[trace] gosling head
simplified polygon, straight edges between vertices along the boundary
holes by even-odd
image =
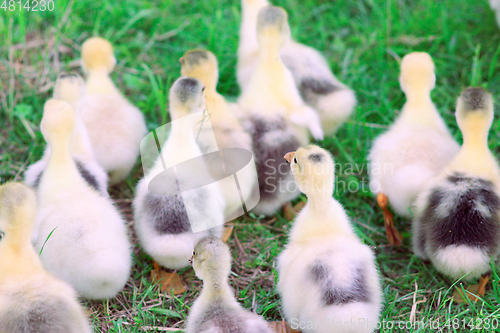
[[[45,103],[43,116],[41,123],[41,131],[48,144],[53,148],[61,146],[69,146],[69,143],[73,134],[76,120],[76,114],[72,106],[68,102],[54,99],[50,99]]]
[[[169,101],[170,99],[170,111],[172,120],[178,119],[196,112],[202,112],[205,108],[205,98],[204,93],[205,85],[198,79],[187,77],[181,77],[175,82],[170,90]]]
[[[285,155],[285,159],[290,163],[292,172],[299,189],[309,197],[313,196],[332,197],[334,186],[334,162],[332,157],[329,152],[315,145],[310,145],[304,148],[300,148],[295,152],[291,152]]]
[[[463,90],[457,101],[456,118],[458,125],[464,136],[477,134],[478,136],[482,134],[487,136],[487,134],[492,124],[494,115],[492,95],[484,89],[476,87],[470,87]]]
[[[5,232],[6,236],[15,229],[25,230],[29,238],[36,215],[36,197],[34,191],[26,185],[14,182],[10,182],[0,186],[0,232]]]
[[[435,76],[435,69],[434,64],[430,55],[424,52],[413,52],[404,57],[401,63],[400,86],[405,94],[418,93],[424,93],[429,94],[434,89],[436,77]]]
[[[191,50],[185,53],[180,59],[181,65],[181,75],[186,76],[200,80],[204,84],[206,85],[209,90],[215,90],[218,79],[218,63],[214,54],[206,50],[196,49],[198,50]]]
[[[201,239],[195,247],[191,260],[196,276],[202,280],[205,280],[210,278],[221,279],[226,279],[230,272],[231,262],[231,257],[229,247],[218,238],[213,236],[208,236]]]
[[[58,77],[55,84],[53,96],[54,99],[63,100],[71,104],[76,111],[80,110],[84,100],[86,92],[85,88],[85,84],[82,78],[78,74],[68,73],[61,73]]]
[[[290,39],[290,28],[288,22],[288,16],[285,10],[280,7],[270,6],[266,6],[259,11],[257,22],[257,34],[259,43],[261,46],[268,47],[275,45],[281,48],[285,42]]]
[[[81,51],[82,57],[82,66],[83,70],[87,73],[91,71],[104,71],[109,74],[113,69],[116,63],[116,58],[114,57],[113,48],[110,42],[102,38],[98,37],[93,37],[88,39],[83,43]]]

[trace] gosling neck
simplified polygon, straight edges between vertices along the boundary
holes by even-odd
[[[442,121],[438,112],[434,105],[430,96],[430,91],[422,90],[413,90],[409,92],[405,92],[406,98],[406,102],[402,110],[400,118],[404,121],[414,125],[434,126],[441,127]]]
[[[473,152],[476,154],[489,152],[488,142],[489,124],[485,124],[483,119],[471,119],[467,124],[463,125],[462,131],[463,139],[463,143],[462,150],[469,152]]]
[[[107,69],[103,68],[97,68],[88,71],[87,79],[86,84],[87,94],[105,94],[114,93],[118,92],[113,82],[110,77]]]
[[[13,225],[9,226],[5,231],[4,239],[2,240],[5,244],[9,244],[9,247],[16,251],[20,251],[21,249],[26,248],[26,244],[30,244],[32,233],[32,224],[27,221],[34,221],[34,215],[31,213],[18,211],[13,214],[12,219],[18,222]]]
[[[196,135],[195,130],[200,128],[196,126],[201,117],[192,116],[194,115],[192,114],[189,115],[180,117],[180,118],[173,119],[172,123],[171,134],[172,136],[184,144],[190,147],[196,146]]]
[[[70,153],[70,143],[66,139],[61,141],[56,144],[50,145],[50,155],[47,166],[42,175],[39,187],[39,191],[50,191],[47,193],[53,193],[57,190],[62,191],[73,187],[75,177],[78,173],[73,159]]]
[[[331,191],[318,192],[306,194],[308,198],[308,202],[303,211],[299,214],[298,218],[302,215],[304,218],[297,219],[292,230],[291,238],[297,240],[308,240],[314,237],[322,237],[327,234],[342,234],[349,236],[353,236],[353,229],[343,209],[333,198],[333,185]]]
[[[70,146],[71,138],[65,138],[61,137],[55,139],[59,142],[49,144],[51,150],[51,154],[49,162],[49,165],[56,163],[60,164],[65,163],[72,160],[70,152]]]
[[[22,275],[25,276],[31,276],[36,273],[46,272],[43,268],[38,254],[35,250],[31,242],[31,228],[27,229],[22,231],[18,229],[6,232],[5,237],[0,243],[0,256],[2,259],[0,262],[0,281],[18,278]]]
[[[204,277],[203,284],[203,289],[202,293],[204,297],[208,297],[209,299],[214,300],[232,298],[232,294],[229,285],[228,280],[228,276],[223,274],[218,269],[209,273]]]
[[[410,91],[406,92],[405,93],[406,99],[406,103],[412,106],[424,106],[433,105],[433,103],[430,96],[430,91],[425,90],[421,89],[415,90],[417,89],[411,89]]]
[[[6,247],[7,246],[13,251],[17,253],[18,253],[26,249],[26,244],[29,244],[30,240],[30,237],[19,230],[12,230],[5,233],[4,240],[1,241],[5,243]]]
[[[306,194],[307,198],[308,198],[308,202],[312,210],[319,211],[323,210],[330,205],[332,198],[333,194],[333,190],[323,188],[318,190],[317,191]]]
[[[271,38],[261,38],[259,50],[259,62],[262,64],[267,64],[275,66],[278,64],[282,64],[280,53],[281,49],[281,43]]]

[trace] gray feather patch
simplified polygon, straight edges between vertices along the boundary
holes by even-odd
[[[323,95],[328,95],[332,93],[343,89],[335,85],[328,80],[324,79],[316,79],[312,77],[308,77],[301,80],[299,90],[303,98],[308,98],[310,94]]]
[[[315,153],[308,156],[309,160],[310,160],[315,163],[321,163],[323,160],[324,155],[319,153]]]
[[[350,286],[341,288],[336,285],[335,277],[331,269],[322,262],[317,262],[311,269],[311,274],[312,278],[320,287],[322,291],[322,301],[325,306],[338,305],[346,304],[356,302],[369,302],[369,294],[364,270],[361,266],[355,269],[355,273],[352,278],[352,282]]]
[[[477,247],[487,250],[490,255],[498,252],[500,237],[500,199],[495,192],[494,185],[490,182],[481,178],[467,177],[461,173],[455,173],[446,177],[446,182],[433,189],[426,203],[426,207],[420,220],[422,224],[422,233],[425,238],[422,243],[429,242],[432,249],[450,246],[466,245],[472,247]]]
[[[157,194],[148,193],[145,199],[145,209],[147,213],[147,218],[152,224],[155,230],[160,234],[178,234],[190,231],[191,229],[188,215],[183,201],[180,192],[175,194],[162,196]]]
[[[480,88],[468,88],[463,91],[462,96],[466,109],[469,111],[483,110],[487,107],[488,93],[484,89]]]
[[[91,187],[97,191],[99,191],[99,188],[98,183],[96,177],[89,172],[85,167],[83,163],[80,162],[75,160],[75,164],[80,175],[87,184]],[[33,189],[38,187],[41,180],[42,174],[43,176],[43,170],[38,176],[35,181],[33,185]]]
[[[199,64],[201,60],[206,60],[209,58],[207,52],[203,50],[193,50],[195,51],[191,51],[184,56],[185,61],[190,64],[193,65]]]
[[[201,92],[202,83],[197,79],[185,77],[178,80],[174,86],[174,91],[177,97],[181,103],[185,103],[190,100],[195,96],[202,93]]]

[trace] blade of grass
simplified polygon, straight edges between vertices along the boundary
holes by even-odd
[[[47,242],[51,237],[54,232],[57,228],[56,226],[49,234],[48,236],[44,242],[40,250],[39,255],[40,256],[41,256],[44,248]]]

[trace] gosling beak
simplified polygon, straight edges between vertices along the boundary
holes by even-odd
[[[184,57],[181,57],[179,60],[180,63],[183,64],[184,64]]]
[[[295,154],[295,152],[291,152],[287,153],[284,157],[286,161],[287,160],[290,164],[291,163],[293,158],[294,158]]]
[[[189,260],[190,265],[192,266],[193,264],[194,259],[194,255],[192,255]]]

